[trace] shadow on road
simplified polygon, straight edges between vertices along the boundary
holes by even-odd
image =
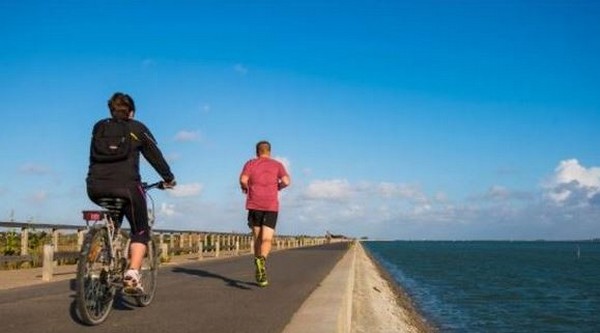
[[[203,278],[213,278],[223,280],[227,285],[227,286],[246,290],[253,289],[248,286],[259,286],[255,283],[231,279],[230,278],[203,270],[197,269],[193,269],[181,267],[176,267],[172,269],[172,272],[193,275]]]

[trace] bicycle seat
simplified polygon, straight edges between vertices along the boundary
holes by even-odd
[[[110,215],[114,221],[118,221],[122,210],[124,206],[128,201],[127,199],[115,197],[107,197],[105,198],[100,198],[96,201],[100,206],[107,210]]]
[[[123,207],[128,201],[127,199],[115,197],[108,197],[106,198],[101,198],[97,200],[98,204],[107,210],[112,214],[113,213],[120,213],[123,208]]]
[[[97,200],[97,204],[107,210],[105,211],[99,211],[95,210],[83,211],[83,216],[84,220],[91,221],[98,221],[103,219],[108,213],[112,220],[119,224],[119,217],[124,205],[129,201],[125,198],[113,197],[107,197],[105,198],[101,198]]]

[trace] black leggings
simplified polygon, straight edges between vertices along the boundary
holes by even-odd
[[[145,194],[140,184],[124,185],[120,187],[112,187],[99,184],[94,184],[87,187],[87,192],[90,199],[97,204],[99,204],[99,199],[104,198],[122,198],[126,200],[118,222],[120,224],[124,215],[129,222],[131,229],[131,243],[142,243],[146,244],[150,239],[149,235],[148,214]]]

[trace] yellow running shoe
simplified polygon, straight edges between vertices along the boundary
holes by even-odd
[[[255,271],[256,281],[258,285],[262,287],[266,287],[268,284],[267,276],[266,271],[266,259],[262,256],[258,256],[260,257],[255,257],[255,266],[256,270]]]

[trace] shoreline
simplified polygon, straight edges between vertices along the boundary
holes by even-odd
[[[387,270],[358,242],[357,246],[358,253],[355,272],[355,279],[353,295],[352,324],[352,333],[390,332],[431,333],[438,331],[433,324],[429,322],[419,310],[407,293],[393,278]]]

